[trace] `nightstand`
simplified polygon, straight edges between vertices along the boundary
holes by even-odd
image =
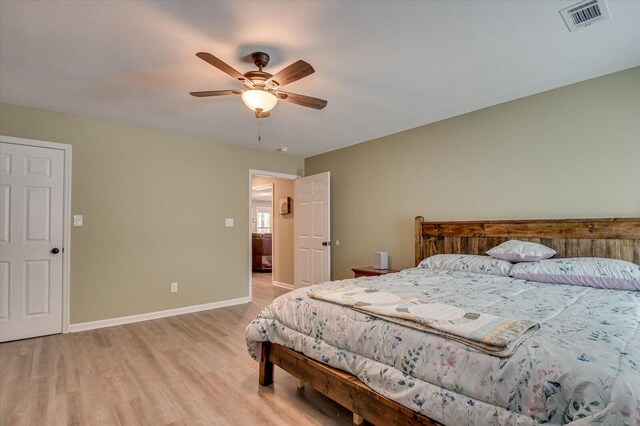
[[[399,270],[387,269],[376,269],[372,267],[359,267],[355,268],[352,268],[355,278],[366,276],[378,276],[387,274],[392,273],[400,272]]]

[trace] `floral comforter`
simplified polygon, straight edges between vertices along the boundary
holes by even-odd
[[[261,312],[246,330],[249,353],[257,359],[259,342],[266,341],[277,343],[332,366],[352,373],[377,392],[446,425],[535,424],[541,423],[572,424],[639,425],[640,417],[640,292],[538,283],[500,276],[436,269],[413,268],[394,274],[325,283],[293,291],[278,298]],[[540,323],[540,330],[527,339],[510,358],[499,358],[480,352],[455,341],[390,322],[345,307],[307,297],[309,290],[344,286],[346,282],[415,298],[449,304],[498,316],[526,319]]]

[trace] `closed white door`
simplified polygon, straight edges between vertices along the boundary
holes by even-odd
[[[295,287],[306,286],[330,280],[330,176],[329,172],[296,179],[294,187],[294,271]]]
[[[64,172],[64,151],[60,150],[8,143],[2,142],[0,148],[0,342],[62,332],[63,236]]]

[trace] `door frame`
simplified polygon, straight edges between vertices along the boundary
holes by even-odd
[[[252,227],[251,223],[252,207],[252,180],[253,176],[259,176],[291,180],[295,180],[301,176],[297,175],[253,169],[249,169],[248,178],[248,247],[249,251],[248,256],[248,290],[249,300],[252,301],[252,244]],[[272,196],[272,221],[275,201],[275,190]]]
[[[68,333],[70,321],[70,267],[71,249],[70,244],[71,238],[71,191],[72,169],[72,145],[67,144],[15,137],[0,135],[0,142],[13,144],[60,150],[64,152],[64,160],[63,205],[63,240],[62,244],[63,248],[62,283],[62,333]]]

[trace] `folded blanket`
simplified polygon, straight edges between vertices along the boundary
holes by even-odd
[[[309,291],[310,297],[344,306],[378,317],[410,327],[447,337],[489,354],[502,357],[509,357],[523,341],[539,328],[539,324],[528,320],[503,318],[487,314],[470,312],[455,306],[439,303],[434,303],[412,298],[405,298],[392,293],[380,291],[376,289],[356,286],[347,286],[326,290],[320,289]]]

